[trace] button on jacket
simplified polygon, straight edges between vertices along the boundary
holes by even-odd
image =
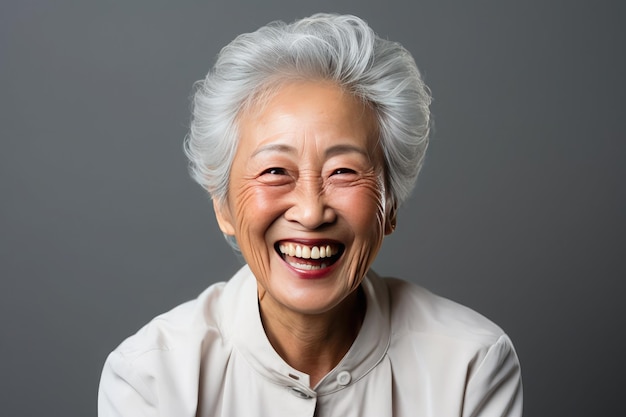
[[[243,267],[229,282],[212,285],[195,300],[185,303],[154,319],[137,333],[126,340],[107,358],[101,378],[98,403],[99,417],[162,416],[166,417],[221,416],[316,417],[339,416],[502,417],[519,417],[522,413],[522,391],[519,362],[511,342],[501,329],[478,313],[408,282],[391,278],[382,279],[370,271],[362,283],[367,302],[367,310],[359,335],[342,361],[313,388],[309,386],[309,376],[291,367],[275,352],[264,333],[258,308],[256,281],[249,268]]]

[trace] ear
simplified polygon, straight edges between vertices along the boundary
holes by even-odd
[[[226,235],[233,236],[235,235],[235,229],[231,212],[229,207],[227,203],[220,203],[217,199],[213,199],[213,206],[217,221],[221,231]]]
[[[396,227],[397,217],[397,205],[394,199],[387,197],[386,202],[386,208],[385,231],[384,229],[385,235],[389,235],[394,232]]]

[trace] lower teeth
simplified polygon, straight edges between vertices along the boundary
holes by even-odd
[[[296,268],[306,270],[317,270],[322,269],[327,267],[328,266],[324,263],[320,264],[322,265],[303,264],[295,263],[290,263],[290,265]]]

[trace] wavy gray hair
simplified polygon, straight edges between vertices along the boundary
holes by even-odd
[[[374,109],[377,118],[381,145],[384,156],[388,196],[396,207],[406,200],[415,184],[427,148],[430,125],[430,110],[431,96],[410,53],[398,43],[382,39],[360,18],[350,15],[317,14],[288,24],[278,21],[263,27],[254,32],[240,35],[221,51],[214,66],[204,80],[196,82],[193,100],[193,112],[190,130],[185,142],[185,152],[189,159],[191,176],[221,204],[228,195],[229,173],[238,142],[237,119],[242,110],[267,90],[287,81],[305,79],[331,81],[367,103]]]

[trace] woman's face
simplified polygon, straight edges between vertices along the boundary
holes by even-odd
[[[377,143],[377,126],[372,110],[333,84],[325,82],[295,82],[284,85],[263,105],[250,108],[239,119],[240,140],[230,173],[229,194],[225,205],[214,204],[218,222],[223,233],[235,236],[244,257],[257,279],[261,307],[278,307],[305,314],[323,313],[338,305],[357,288],[378,251],[386,231],[390,231],[390,220],[385,212],[385,196],[383,159]]]

